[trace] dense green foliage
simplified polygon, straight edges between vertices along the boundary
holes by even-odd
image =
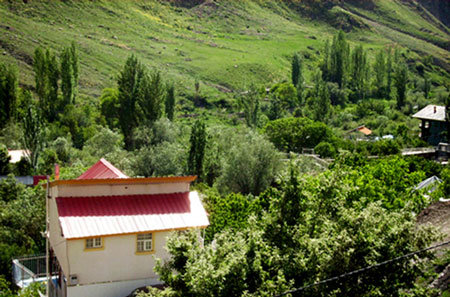
[[[361,190],[362,181],[354,178],[358,167],[337,167],[316,177],[299,177],[292,168],[290,176],[283,180],[278,187],[267,190],[260,198],[245,201],[241,195],[232,195],[222,198],[215,197],[207,201],[219,209],[211,220],[212,228],[216,233],[212,242],[200,247],[195,233],[176,234],[168,241],[168,248],[173,257],[165,263],[160,262],[156,269],[169,288],[160,293],[153,291],[149,296],[270,296],[294,287],[299,287],[402,255],[425,246],[436,236],[429,230],[417,229],[411,210],[416,205],[411,198],[411,193],[402,189],[409,188],[400,177],[413,178],[423,172],[408,173],[406,161],[393,158],[367,163],[361,176],[370,175],[370,180],[364,180],[373,191]],[[423,272],[422,261],[433,255],[423,254],[414,261],[404,260],[333,282],[313,287],[304,293],[309,296],[371,296],[375,295],[404,296],[415,293],[414,279]],[[392,187],[397,188],[396,199],[403,199],[404,205],[387,205],[384,198],[390,196],[386,190]],[[396,164],[392,172],[387,164]]]

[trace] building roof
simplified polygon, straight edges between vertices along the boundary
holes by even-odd
[[[362,133],[366,135],[367,136],[373,133],[372,132],[372,131],[363,125],[361,126],[360,126],[354,129],[348,131],[347,133],[351,133],[357,131]]]
[[[141,195],[107,196],[81,197],[57,197],[56,200],[61,228],[65,238],[70,239],[115,235],[190,228],[195,227],[207,227],[209,223],[206,212],[196,191],[180,193]]]
[[[446,121],[446,119],[445,106],[432,105],[428,105],[413,115],[413,117],[421,119],[439,121]]]
[[[102,158],[95,164],[80,176],[77,178],[78,180],[93,179],[107,179],[124,178],[128,178],[128,176],[123,173],[106,160]]]

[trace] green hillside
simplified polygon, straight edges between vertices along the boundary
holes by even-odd
[[[200,81],[202,91],[213,94],[216,100],[233,90],[242,89],[254,82],[270,85],[289,76],[289,57],[296,51],[309,52],[310,61],[306,61],[309,69],[314,69],[318,61],[318,51],[339,27],[349,32],[348,38],[355,43],[362,43],[368,48],[377,48],[396,44],[407,47],[419,54],[417,58],[426,54],[433,56],[435,63],[449,70],[450,55],[447,49],[450,36],[446,27],[414,1],[406,3],[401,1],[380,0],[368,5],[361,5],[359,1],[349,1],[339,6],[324,5],[318,8],[320,13],[311,19],[310,5],[295,1],[276,2],[266,1],[198,1],[190,5],[178,5],[164,1],[0,1],[0,36],[1,62],[19,63],[21,84],[30,89],[34,84],[31,64],[34,49],[39,46],[52,48],[57,52],[73,40],[78,44],[81,64],[80,84],[82,93],[97,97],[103,88],[115,85],[116,75],[128,56],[133,53],[147,65],[158,69],[167,77],[175,82],[181,93],[193,91],[195,80]],[[195,1],[183,1],[187,4]]]

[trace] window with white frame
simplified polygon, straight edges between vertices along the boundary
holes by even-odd
[[[149,234],[138,234],[137,237],[137,252],[148,252],[153,250],[152,239],[152,233],[147,233]]]
[[[92,238],[86,239],[86,246],[85,244],[86,249],[99,248],[103,247],[102,246],[102,238],[100,237],[96,237],[98,238]]]

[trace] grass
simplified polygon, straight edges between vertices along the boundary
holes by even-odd
[[[318,58],[316,51],[322,48],[324,41],[332,36],[337,30],[322,22],[309,20],[292,11],[281,2],[259,1],[219,1],[189,9],[172,6],[162,1],[29,1],[29,3],[0,1],[0,44],[3,49],[0,62],[17,63],[20,70],[20,80],[25,87],[32,88],[34,81],[30,61],[37,46],[48,47],[57,52],[73,40],[78,44],[81,64],[81,93],[98,98],[103,88],[115,86],[117,74],[128,56],[135,53],[144,64],[162,72],[165,78],[174,82],[181,94],[193,93],[195,81],[200,81],[202,90],[212,101],[230,97],[224,90],[241,90],[253,83],[269,86],[275,82],[289,78],[290,57],[294,52],[301,51],[311,54],[306,76],[316,69]],[[354,43],[363,43],[366,48],[379,48],[395,41],[414,50],[426,52],[442,60],[449,61],[449,53],[433,44],[397,30],[398,26],[410,28],[415,33],[418,27],[428,28],[438,39],[448,39],[448,35],[432,23],[425,20],[409,8],[394,1],[380,0],[378,10],[382,17],[369,11],[362,11],[376,21],[368,21],[372,29],[354,31],[349,36]],[[395,18],[400,19],[397,27],[392,25]]]

